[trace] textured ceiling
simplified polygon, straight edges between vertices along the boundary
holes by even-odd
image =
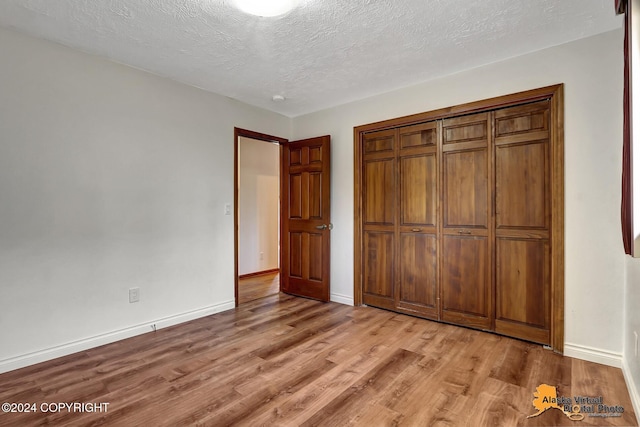
[[[247,15],[235,9],[231,0],[0,0],[0,25],[102,56],[254,105],[290,116],[296,116],[460,71],[621,27],[622,19],[615,16],[613,0],[301,0],[297,8],[280,18],[263,18]],[[287,101],[275,103],[271,97],[277,94],[285,96]]]

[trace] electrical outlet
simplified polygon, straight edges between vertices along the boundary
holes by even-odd
[[[260,260],[264,260],[264,252],[260,252]]]
[[[129,291],[129,301],[130,303],[134,303],[139,302],[140,298],[140,288],[136,287],[137,288],[130,288]]]
[[[231,215],[231,205],[230,203],[226,203],[224,206],[224,214],[227,215]]]
[[[634,350],[635,356],[637,359],[638,355],[638,335],[637,331],[634,331],[634,335],[635,339]]]

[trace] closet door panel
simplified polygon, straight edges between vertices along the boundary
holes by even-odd
[[[420,313],[431,318],[437,318],[437,295],[436,291],[437,263],[437,244],[436,235],[423,233],[411,232],[400,234],[400,249],[399,256],[400,280],[398,302],[398,306],[406,310]]]
[[[545,140],[541,142],[523,143],[512,145],[496,146],[496,228],[524,228],[549,229],[549,224],[548,153],[548,145]]]
[[[485,145],[488,140],[490,135],[490,128],[488,120],[488,113],[475,114],[457,117],[444,120],[443,125],[443,143],[445,147],[451,144],[471,143],[478,142]]]
[[[376,154],[387,153],[387,155],[393,155],[395,148],[395,131],[391,130],[389,131],[385,131],[375,132],[364,135],[363,147],[362,151],[365,156]]]
[[[496,331],[532,341],[547,343],[549,338],[550,310],[549,311],[550,283],[549,258],[550,253],[548,241],[541,239],[524,239],[498,238],[497,244],[496,281],[497,287],[496,300]]]
[[[488,243],[486,238],[473,237],[444,236],[443,249],[449,256],[443,259],[442,278],[449,285],[443,289],[443,310],[448,311],[461,312],[484,317],[488,315],[486,302],[487,274],[489,268],[488,261]]]
[[[398,212],[397,189],[398,176],[396,137],[397,132],[393,130],[372,132],[364,136],[363,147],[364,154],[362,179],[363,243],[362,251],[363,291],[363,303],[394,310],[396,289],[396,252],[397,248],[396,227]]]
[[[540,140],[547,139],[549,136],[550,125],[549,108],[549,100],[544,100],[533,103],[500,109],[495,112],[495,139],[497,144],[507,143],[515,143],[523,141]]]
[[[488,237],[478,236],[461,236],[445,235],[442,242],[444,255],[442,259],[442,316],[443,320],[455,323],[487,329],[491,327],[491,306],[490,299],[491,295],[490,276],[491,269],[490,262],[490,245]]]
[[[364,241],[365,248],[364,271],[364,295],[365,303],[386,308],[392,308],[394,297],[394,271],[393,267],[394,257],[394,250],[395,244],[393,232],[365,232]]]
[[[444,207],[443,218],[444,228],[457,227],[488,228],[489,223],[488,176],[488,152],[486,148],[455,152],[448,152],[443,155],[444,188],[443,203]]]
[[[417,156],[403,157],[400,161],[400,191],[401,225],[424,225],[435,226],[437,217],[437,182],[436,153]]]
[[[384,225],[393,225],[395,218],[395,209],[396,205],[395,194],[395,159],[388,159],[365,161],[364,170],[364,219],[365,225],[375,224]]]
[[[400,150],[404,152],[408,149],[426,147],[431,147],[435,148],[437,143],[437,121],[433,121],[422,124],[404,127],[400,128]]]
[[[443,210],[443,227],[447,229],[464,227],[488,230],[490,218],[490,202],[491,198],[490,181],[490,170],[491,166],[489,157],[490,123],[488,113],[482,113],[443,120],[442,154]]]
[[[500,333],[545,344],[550,344],[551,302],[551,252],[550,248],[551,212],[551,193],[549,105],[547,100],[534,103],[501,109],[495,112],[495,120],[496,216],[495,220],[496,234],[496,311],[495,330]]]
[[[443,120],[442,153],[442,216],[441,239],[441,316],[444,321],[485,329],[491,329],[493,320],[492,279],[491,199],[492,191],[490,186],[491,176],[490,141],[491,136],[489,114],[483,113]]]
[[[438,319],[437,297],[438,293],[437,278],[437,260],[438,188],[438,163],[437,159],[438,125],[436,121],[424,123],[400,128],[398,157],[399,177],[398,268],[396,298],[396,306],[398,311],[433,319]]]

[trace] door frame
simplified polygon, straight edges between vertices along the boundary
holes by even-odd
[[[239,217],[238,213],[239,195],[239,158],[238,154],[239,146],[239,138],[243,137],[270,143],[277,143],[279,146],[279,156],[280,160],[279,171],[279,176],[282,180],[283,168],[282,160],[283,144],[288,143],[288,139],[257,132],[245,129],[234,127],[234,206],[233,210],[234,220],[234,292],[235,306],[238,307],[239,263]],[[279,217],[280,227],[282,227],[282,206],[280,206],[280,218]],[[280,197],[280,205],[282,204],[282,197]]]
[[[545,87],[459,105],[354,127],[354,306],[363,305],[363,279],[364,273],[362,251],[364,233],[362,229],[363,211],[363,188],[362,165],[363,161],[362,144],[364,133],[417,124],[429,121],[482,112],[515,105],[549,99],[551,108],[550,139],[551,161],[551,228],[550,233],[552,245],[551,254],[551,317],[550,322],[551,346],[555,352],[562,354],[564,349],[564,305],[565,283],[564,258],[564,96],[563,83]]]

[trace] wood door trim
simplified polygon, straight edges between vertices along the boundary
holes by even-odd
[[[362,284],[363,274],[362,244],[363,240],[362,217],[363,211],[362,188],[363,181],[362,170],[363,155],[362,148],[363,136],[370,132],[414,125],[435,120],[494,110],[510,106],[549,99],[552,119],[550,140],[551,148],[551,203],[552,207],[551,232],[551,345],[556,352],[563,353],[564,347],[564,283],[565,279],[564,266],[564,98],[563,83],[540,88],[449,107],[354,127],[354,305],[358,306],[363,304]],[[438,284],[441,278],[438,272]]]
[[[239,193],[239,169],[238,160],[239,138],[242,137],[268,142],[280,144],[280,157],[282,157],[282,145],[289,142],[287,139],[245,129],[234,127],[234,208],[233,212],[234,220],[234,296],[235,306],[238,307],[238,298],[239,262],[238,258],[239,234],[239,219],[238,215]],[[280,159],[280,178],[282,175],[282,159]],[[282,225],[282,218],[280,218],[280,228]]]
[[[551,136],[550,140],[551,148],[551,252],[551,260],[551,345],[556,352],[563,353],[564,347],[564,300],[565,280],[564,235],[564,85],[557,85],[551,96]]]
[[[360,127],[354,127],[354,257],[353,261],[354,271],[354,306],[359,306],[363,305],[363,275],[364,269],[362,265],[363,259],[362,255],[363,231],[363,221],[362,214],[363,210],[362,183],[362,167],[364,154],[362,148],[362,142],[365,131]]]
[[[554,97],[559,87],[563,86],[563,84],[558,84],[531,90],[515,93],[487,99],[429,111],[400,117],[358,126],[353,129],[355,134],[395,128],[419,124],[429,121],[451,118],[465,115],[484,112],[499,109],[505,107],[547,99]]]

